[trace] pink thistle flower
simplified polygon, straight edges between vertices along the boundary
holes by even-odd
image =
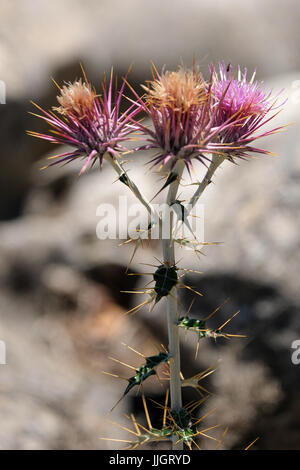
[[[62,163],[68,163],[82,157],[86,160],[81,170],[80,175],[85,171],[90,163],[95,164],[98,159],[101,167],[104,155],[107,151],[114,158],[127,149],[123,146],[123,142],[127,140],[132,132],[136,130],[130,120],[140,111],[132,104],[124,114],[120,114],[120,107],[125,85],[124,81],[119,92],[117,90],[117,80],[113,90],[113,71],[107,88],[105,78],[102,84],[102,96],[98,96],[88,81],[83,70],[84,81],[80,80],[67,84],[61,88],[57,85],[61,93],[57,98],[59,105],[48,112],[33,103],[43,114],[33,114],[46,121],[51,127],[50,134],[45,134],[29,131],[29,135],[46,140],[56,144],[72,146],[73,150],[49,158],[57,160],[46,167]]]
[[[200,73],[195,67],[191,70],[185,70],[181,68],[175,72],[164,72],[160,75],[153,66],[153,80],[143,87],[146,92],[141,99],[133,89],[136,99],[135,105],[150,118],[153,124],[153,130],[136,121],[135,124],[146,137],[147,144],[134,149],[139,150],[158,149],[158,155],[151,161],[162,166],[170,162],[171,170],[179,159],[183,159],[186,166],[190,171],[193,157],[203,163],[206,158],[199,144],[207,118],[207,109],[208,99],[207,86]]]
[[[219,63],[219,76],[213,65],[210,68],[211,72],[212,120],[211,126],[216,130],[214,140],[215,144],[210,145],[215,149],[219,148],[221,152],[227,154],[227,158],[231,159],[234,157],[249,157],[248,152],[255,152],[263,154],[271,154],[266,150],[256,148],[249,145],[256,139],[276,133],[281,127],[276,128],[260,133],[254,135],[260,128],[266,124],[280,112],[271,113],[283,104],[276,106],[277,97],[272,97],[272,93],[265,90],[261,86],[255,79],[255,71],[250,80],[247,80],[247,68],[242,71],[238,66],[238,73],[235,79],[231,64],[226,68],[225,63]]]

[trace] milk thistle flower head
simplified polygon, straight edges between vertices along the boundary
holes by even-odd
[[[158,154],[152,161],[154,165],[158,164],[162,166],[170,162],[171,170],[179,159],[183,159],[188,169],[192,166],[192,157],[202,161],[206,158],[199,147],[199,141],[202,134],[204,113],[208,97],[206,83],[197,69],[187,70],[181,68],[177,71],[159,73],[154,66],[152,73],[154,78],[144,86],[145,94],[141,99],[134,91],[137,100],[136,104],[152,121],[154,129],[152,130],[139,123],[136,124],[146,137],[147,144],[136,150],[158,149]]]
[[[104,154],[108,152],[114,159],[121,152],[127,150],[122,143],[127,140],[135,128],[130,121],[139,110],[134,105],[130,106],[126,113],[120,115],[120,105],[125,85],[125,80],[118,93],[116,81],[113,92],[113,71],[111,75],[108,87],[105,78],[102,84],[102,96],[98,96],[88,81],[83,70],[84,80],[80,79],[72,83],[68,83],[61,88],[59,87],[60,93],[57,97],[59,107],[53,107],[51,111],[47,112],[34,103],[37,108],[41,111],[42,115],[34,115],[45,120],[51,127],[50,134],[44,134],[33,132],[27,132],[32,136],[47,140],[56,144],[62,144],[71,146],[72,150],[49,158],[56,160],[47,167],[61,163],[68,163],[78,158],[82,158],[86,160],[80,172],[81,175],[87,168],[90,163],[94,164],[98,159],[101,167]]]
[[[235,78],[231,64],[226,67],[224,63],[219,63],[219,74],[212,64],[210,68],[211,72],[212,118],[212,124],[214,128],[218,130],[215,141],[219,143],[219,148],[231,159],[234,157],[247,157],[249,152],[255,152],[263,154],[271,154],[268,151],[256,148],[250,145],[254,140],[274,133],[283,127],[280,127],[253,135],[263,126],[277,115],[278,112],[272,114],[272,111],[279,108],[283,103],[276,107],[276,98],[272,97],[272,93],[265,90],[255,79],[255,71],[250,80],[247,80],[247,68],[242,72],[240,67],[238,67],[238,72]]]

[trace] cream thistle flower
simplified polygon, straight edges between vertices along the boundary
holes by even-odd
[[[215,140],[217,148],[221,149],[230,160],[234,157],[248,157],[249,152],[254,152],[264,154],[271,154],[266,150],[254,147],[249,145],[255,140],[275,133],[283,127],[280,127],[253,135],[263,126],[276,116],[279,111],[271,113],[283,105],[276,105],[277,101],[277,97],[272,97],[272,93],[265,90],[255,79],[256,72],[254,72],[250,80],[247,80],[247,68],[242,72],[239,65],[236,79],[231,64],[226,67],[224,63],[219,63],[219,75],[212,64],[210,68],[211,74],[211,86],[212,126],[218,130]]]
[[[160,75],[154,66],[153,69],[153,80],[143,87],[146,92],[141,99],[135,91],[136,105],[152,120],[154,131],[139,123],[135,123],[146,137],[147,144],[135,150],[158,149],[158,154],[152,161],[154,165],[158,164],[162,166],[170,162],[173,169],[178,159],[183,159],[189,171],[192,165],[192,157],[202,162],[208,158],[203,155],[200,143],[206,123],[208,99],[207,86],[201,74],[195,67],[191,70],[186,70],[182,68],[175,72],[165,72]]]
[[[60,94],[57,98],[59,106],[48,112],[33,103],[44,115],[33,114],[46,121],[53,128],[49,131],[54,135],[29,131],[29,135],[50,141],[52,143],[72,146],[73,150],[49,158],[57,160],[48,166],[64,163],[68,163],[78,158],[85,158],[86,160],[80,172],[81,175],[87,168],[90,163],[94,164],[98,159],[101,167],[104,154],[108,151],[114,159],[121,152],[128,150],[121,144],[128,140],[130,135],[135,129],[130,120],[140,111],[132,104],[124,114],[120,114],[120,105],[125,85],[125,80],[118,93],[116,81],[113,93],[113,72],[111,74],[109,83],[107,87],[105,78],[102,84],[102,96],[98,96],[88,81],[83,70],[84,81],[81,79],[73,83],[69,83],[60,88]]]

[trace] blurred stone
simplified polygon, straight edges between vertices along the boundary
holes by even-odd
[[[0,416],[6,425],[0,429],[0,445],[2,449],[31,449],[100,448],[99,437],[106,435],[106,425],[103,419],[113,401],[118,399],[119,391],[117,383],[112,387],[110,381],[106,377],[92,372],[86,367],[81,366],[72,341],[64,324],[58,317],[49,316],[37,318],[29,304],[22,300],[17,310],[17,300],[1,294],[1,302],[6,315],[2,315],[0,336],[5,340],[7,348],[7,364],[1,368]]]
[[[95,449],[119,447],[121,445],[106,441],[100,441],[102,437],[128,438],[127,434],[110,424],[107,414],[120,398],[124,390],[124,381],[104,375],[102,371],[130,377],[130,370],[108,358],[110,352],[120,360],[138,365],[144,361],[120,343],[124,341],[146,354],[155,354],[157,346],[153,337],[137,322],[124,319],[124,310],[115,305],[104,293],[100,297],[98,289],[98,294],[89,295],[89,308],[83,318],[80,309],[74,310],[71,318],[53,311],[41,316],[30,299],[13,297],[1,291],[1,304],[6,315],[1,315],[0,338],[5,340],[7,349],[7,364],[1,367],[0,396],[0,419],[6,424],[0,428],[0,449]],[[121,417],[127,409],[127,400],[122,400],[114,414],[116,421],[122,421]],[[93,307],[92,300],[99,299]]]
[[[0,13],[3,23],[0,50],[1,79],[7,83],[8,97],[36,97],[44,89],[54,71],[71,63],[83,61],[95,70],[102,71],[113,65],[124,74],[130,63],[134,62],[134,73],[140,77],[149,76],[148,65],[152,60],[160,66],[166,63],[170,67],[176,67],[181,57],[184,62],[190,63],[195,53],[205,68],[208,61],[221,59],[259,69],[261,76],[299,69],[300,65],[296,38],[298,34],[300,8],[297,0],[288,0],[283,3],[279,0],[253,0],[249,5],[236,0],[229,0],[225,3],[220,0],[214,2],[193,0],[189,2],[188,8],[179,1],[165,0],[164,4],[154,1],[146,5],[138,0],[131,0],[125,4],[122,0],[112,2],[89,0],[83,5],[80,0],[55,0],[50,3],[39,3],[34,0],[23,0],[21,4],[15,0],[2,0]]]

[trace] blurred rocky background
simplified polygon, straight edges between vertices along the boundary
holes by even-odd
[[[182,250],[178,255],[185,267],[204,272],[200,275],[189,273],[187,281],[205,295],[192,306],[192,314],[203,318],[229,297],[227,304],[211,321],[211,327],[220,325],[236,311],[241,313],[227,326],[227,331],[248,335],[243,340],[202,340],[198,358],[194,360],[196,340],[192,333],[183,340],[183,373],[187,377],[214,365],[217,370],[201,384],[213,394],[199,409],[199,416],[216,409],[202,427],[221,424],[211,435],[219,440],[228,425],[222,449],[242,449],[257,437],[256,449],[300,449],[300,365],[292,365],[292,342],[300,338],[300,237],[300,141],[299,137],[300,99],[298,88],[300,76],[299,37],[300,4],[297,0],[203,1],[86,0],[55,0],[48,2],[37,0],[2,0],[0,4],[0,78],[6,85],[6,104],[0,104],[1,168],[0,237],[0,338],[7,346],[7,365],[0,365],[0,449],[102,449],[123,446],[99,438],[129,439],[128,433],[109,422],[126,423],[125,414],[134,413],[141,423],[144,419],[141,400],[134,392],[119,404],[111,415],[107,415],[122,393],[125,382],[101,372],[128,377],[131,370],[111,360],[111,356],[136,367],[143,362],[126,344],[146,355],[153,355],[167,341],[163,300],[151,314],[146,309],[131,317],[123,314],[141,299],[120,292],[144,285],[150,279],[124,275],[133,247],[129,245],[119,247],[120,240],[99,241],[96,236],[96,208],[102,202],[118,203],[118,195],[129,195],[108,168],[91,171],[78,180],[76,164],[43,172],[38,171],[52,149],[44,142],[35,141],[25,134],[26,129],[46,129],[27,112],[33,110],[30,99],[47,108],[54,104],[56,90],[50,79],[51,75],[60,83],[80,76],[79,61],[84,64],[90,79],[96,85],[112,65],[121,76],[133,61],[131,82],[138,88],[140,82],[150,77],[149,64],[152,59],[159,66],[176,67],[181,60],[189,66],[194,56],[205,71],[210,61],[223,60],[257,69],[257,76],[276,91],[284,89],[283,95],[289,98],[284,110],[276,119],[277,124],[292,123],[284,132],[262,143],[281,157],[261,157],[239,165],[223,164],[203,198],[205,210],[205,240],[224,243],[206,247],[199,260],[192,252]],[[136,155],[133,176],[150,198],[159,187],[159,175],[146,172],[147,155]],[[153,241],[137,254],[131,267],[132,273],[148,271],[142,263],[156,264],[154,256],[160,257],[159,247]],[[162,404],[165,389],[150,379],[146,389],[148,396]],[[160,425],[161,412],[149,402],[154,424]],[[182,310],[186,311],[192,299],[190,293],[182,291]],[[216,448],[216,441],[204,439],[200,441],[201,448]],[[198,399],[195,390],[185,390],[185,402]],[[203,169],[196,167],[197,177]]]

